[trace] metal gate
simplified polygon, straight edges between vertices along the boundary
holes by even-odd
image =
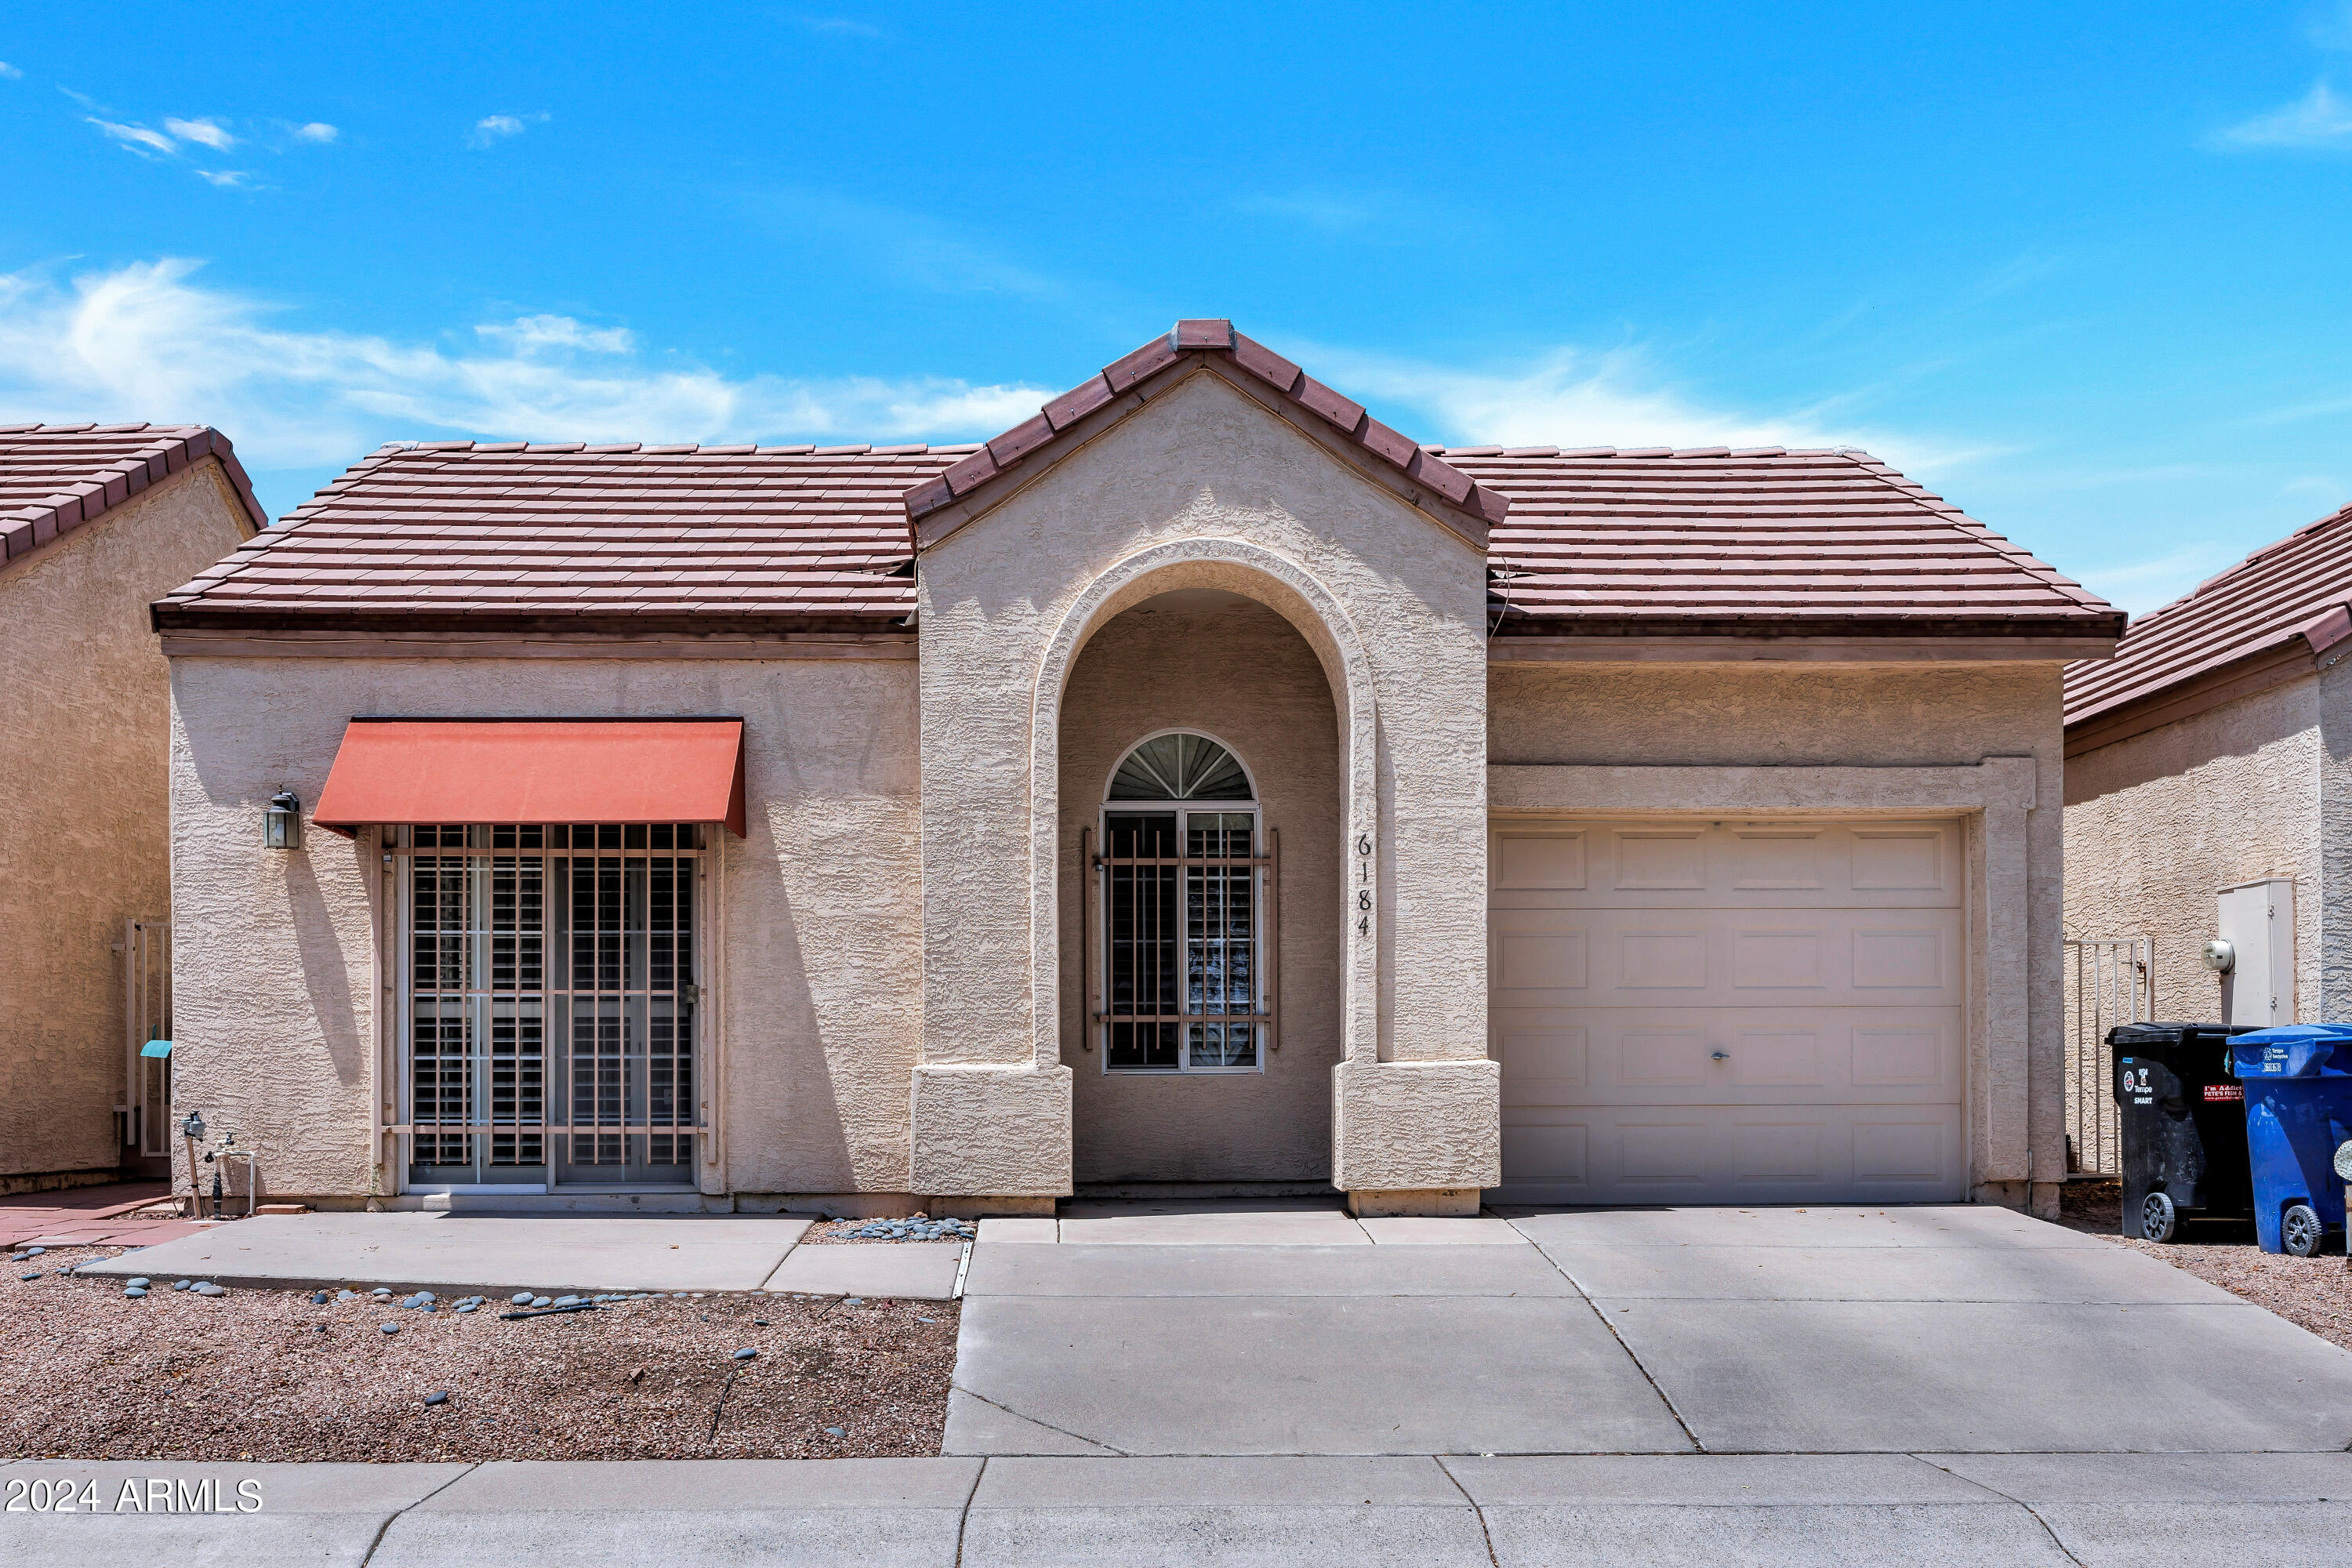
[[[2069,1173],[2120,1174],[2116,1114],[2110,1089],[2114,1062],[2106,1038],[2109,1030],[2119,1024],[2153,1021],[2155,1016],[2152,937],[2067,939],[2065,976],[2067,1016],[2065,1099]]]
[[[539,1191],[556,1184],[689,1187],[695,1183],[707,1077],[700,1060],[698,944],[707,856],[695,824],[415,825],[397,829],[401,1108],[407,1113],[388,1130],[409,1139],[406,1191]]]
[[[170,1057],[142,1054],[148,1042],[172,1040],[172,925],[168,921],[131,920],[126,922],[124,941],[126,1046],[122,1142],[142,1159],[170,1159],[171,1063]]]

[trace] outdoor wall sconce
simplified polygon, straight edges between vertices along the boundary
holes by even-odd
[[[299,848],[300,837],[300,802],[291,791],[280,791],[272,797],[264,814],[264,844],[267,848],[287,850]]]

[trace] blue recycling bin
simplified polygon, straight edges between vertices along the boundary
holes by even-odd
[[[2336,1149],[2352,1136],[2352,1026],[2295,1025],[2242,1033],[2231,1040],[2231,1068],[2243,1086],[2254,1212],[2260,1246],[2267,1252],[2310,1256],[2318,1251],[2326,1232],[2341,1233],[2345,1223],[2344,1182],[2332,1168]]]

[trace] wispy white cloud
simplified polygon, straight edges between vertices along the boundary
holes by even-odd
[[[785,243],[806,244],[814,239],[833,247],[849,247],[898,281],[945,293],[1000,293],[1033,299],[1059,298],[1065,288],[1055,279],[1006,257],[983,237],[925,214],[809,190],[786,190],[756,195],[746,204],[750,213]]]
[[[336,126],[323,122],[313,121],[290,128],[290,133],[296,141],[319,144],[332,143],[338,140],[340,132]]]
[[[497,114],[485,117],[475,123],[467,138],[467,145],[478,148],[483,148],[522,134],[531,124],[546,122],[551,116],[543,112],[522,116]]]
[[[1598,351],[1559,346],[1515,365],[1470,369],[1317,345],[1286,351],[1354,395],[1402,405],[1423,414],[1429,425],[1412,434],[1454,444],[1649,447],[1860,447],[1906,466],[1948,468],[1985,453],[1936,441],[1872,430],[1825,417],[1821,408],[1764,414],[1717,408],[1675,386],[1640,347]]]
[[[254,184],[252,172],[230,170],[217,171],[199,169],[194,172],[203,179],[218,187],[252,189]]]
[[[238,139],[233,135],[215,119],[208,117],[198,119],[165,118],[164,129],[173,136],[219,151],[226,151],[238,144]]]
[[[2076,574],[2084,585],[2133,616],[2144,615],[2184,595],[2200,583],[2242,558],[2242,550],[2218,543],[2199,543],[2174,550],[2155,557],[2081,571]]]
[[[0,419],[205,421],[226,429],[255,467],[300,467],[347,461],[387,439],[457,435],[512,438],[674,441],[959,439],[992,435],[1031,415],[1053,390],[1027,385],[977,385],[945,376],[835,379],[728,376],[679,358],[646,363],[627,332],[550,315],[526,317],[470,334],[479,352],[361,334],[283,329],[266,302],[201,283],[196,262],[168,258],[58,279],[37,273],[0,274]]]
[[[1371,224],[1380,215],[1380,205],[1366,198],[1315,190],[1278,194],[1267,193],[1244,196],[1236,201],[1235,209],[1245,215],[1275,218],[1332,233],[1352,232]]]
[[[634,336],[626,328],[589,328],[572,318],[551,314],[539,314],[517,319],[510,323],[477,325],[474,331],[482,340],[500,345],[518,355],[561,352],[582,352],[625,355],[635,348]]]
[[[24,73],[20,68],[5,61],[0,61],[0,79],[21,79]]]
[[[88,121],[104,134],[124,145],[126,149],[145,156],[156,153],[172,154],[177,153],[177,144],[168,136],[143,125],[121,123],[92,116]]]
[[[2338,97],[2325,79],[2315,82],[2305,96],[2278,109],[2222,130],[2214,140],[2223,149],[2327,149],[2352,146],[2352,102]]]

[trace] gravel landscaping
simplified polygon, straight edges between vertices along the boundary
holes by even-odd
[[[857,1244],[885,1244],[916,1242],[970,1242],[978,1237],[975,1224],[950,1218],[932,1220],[919,1214],[907,1218],[821,1220],[812,1226],[796,1245]]]
[[[2154,1258],[2219,1286],[2343,1348],[2352,1349],[2352,1265],[2340,1251],[2305,1258],[2261,1251],[2252,1224],[2191,1222],[2182,1227],[2183,1241],[2160,1244],[2121,1235],[2119,1183],[2069,1183],[2063,1193],[2061,1223]]]
[[[0,1458],[366,1461],[897,1457],[939,1453],[955,1350],[958,1303],[730,1293],[615,1300],[597,1310],[502,1321],[498,1314],[523,1310],[499,1299],[464,1314],[446,1297],[431,1311],[398,1306],[399,1296],[314,1303],[311,1291],[233,1289],[216,1296],[177,1290],[159,1277],[142,1300],[127,1297],[121,1281],[62,1277],[56,1271],[119,1248],[62,1248],[11,1265],[0,1286],[9,1330],[0,1340]]]

